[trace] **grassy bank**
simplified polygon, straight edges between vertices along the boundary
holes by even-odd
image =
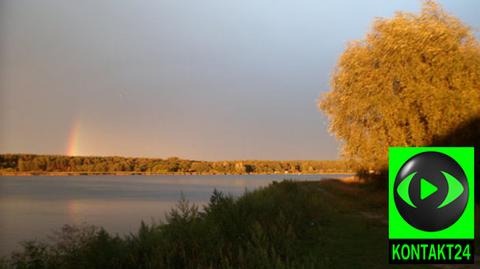
[[[387,246],[386,193],[369,185],[349,184],[334,180],[320,182],[297,182],[285,181],[244,195],[236,200],[215,191],[206,209],[201,210],[184,200],[179,201],[178,206],[169,213],[164,223],[152,224],[142,224],[138,232],[124,237],[113,235],[102,229],[93,227],[64,227],[48,242],[26,242],[22,252],[14,254],[4,262],[3,268],[350,268],[388,268],[386,250]],[[412,268],[431,268],[427,266],[415,266]]]

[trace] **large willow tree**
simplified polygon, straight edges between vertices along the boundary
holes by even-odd
[[[434,2],[429,1],[424,3],[420,14],[399,12],[391,19],[375,19],[371,32],[366,35],[365,39],[351,42],[341,56],[331,79],[331,90],[320,98],[319,106],[330,118],[330,129],[343,143],[343,154],[361,169],[382,169],[386,167],[389,146],[417,146],[430,145],[438,138],[446,135],[459,124],[480,115],[480,46],[471,29],[456,18],[448,14]]]

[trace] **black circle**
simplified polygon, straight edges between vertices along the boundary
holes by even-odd
[[[403,164],[396,176],[394,186],[394,200],[397,208],[403,219],[415,228],[426,231],[438,231],[449,227],[455,223],[462,215],[468,200],[468,184],[466,176],[461,166],[453,159],[449,156],[445,154],[437,152],[423,152],[412,157]],[[442,172],[443,171],[455,177],[463,186],[464,190],[460,196],[449,204],[441,208],[437,208],[445,200],[448,193],[448,183]],[[413,207],[406,203],[397,193],[398,185],[410,175],[416,172],[410,184],[408,193],[412,202],[417,207]],[[430,196],[422,200],[420,197],[420,182],[422,178],[427,180],[439,189]]]

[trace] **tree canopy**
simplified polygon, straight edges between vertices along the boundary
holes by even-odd
[[[430,145],[439,137],[444,137],[458,125],[480,115],[480,46],[471,29],[455,17],[447,13],[434,1],[425,1],[419,14],[399,12],[391,19],[379,18],[375,20],[371,30],[364,39],[351,42],[341,56],[331,78],[331,90],[322,96],[318,106],[330,117],[330,131],[343,141],[343,155],[360,170],[381,169],[386,167],[389,146],[419,146]]]

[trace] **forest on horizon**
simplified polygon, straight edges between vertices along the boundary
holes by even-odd
[[[156,174],[278,174],[301,173],[308,174],[331,173],[339,173],[350,172],[351,170],[346,161],[338,160],[291,160],[287,161],[267,160],[210,161],[187,160],[174,157],[164,159],[156,158],[112,157],[88,156],[37,155],[31,154],[0,154],[0,175],[60,173],[85,174],[105,173],[106,174]]]

